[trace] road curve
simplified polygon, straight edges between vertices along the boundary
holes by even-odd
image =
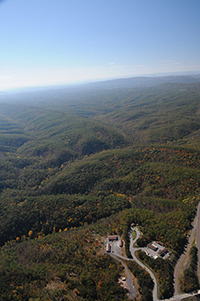
[[[134,253],[138,250],[142,250],[142,248],[134,248],[133,245],[138,238],[139,238],[140,234],[139,230],[136,228],[133,229],[136,230],[137,235],[136,239],[133,240],[131,236],[130,237],[130,251],[132,255],[133,259],[127,259],[129,260],[133,260],[148,272],[152,279],[154,283],[153,296],[153,300],[156,301],[160,301],[157,296],[158,287],[156,278],[155,277],[152,271],[149,269],[141,262],[137,259]],[[184,298],[187,298],[193,296],[198,295],[198,292],[192,292],[190,293],[178,294],[168,299],[165,299],[165,301],[178,301]],[[196,215],[200,216],[200,205],[199,203],[198,210],[198,214]],[[199,229],[200,231],[200,227],[199,220],[198,218],[198,223]],[[197,227],[197,224],[196,225]],[[200,241],[200,238],[199,239]]]
[[[118,255],[116,256],[112,254],[111,257],[115,258],[118,261],[122,264],[125,270],[127,276],[126,278],[126,282],[129,288],[129,294],[128,292],[129,299],[133,300],[133,299],[138,297],[138,295],[132,280],[131,274],[130,274],[129,270],[126,265],[121,259],[125,259],[123,258],[122,257]]]
[[[162,301],[158,299],[157,294],[158,288],[157,281],[152,271],[148,268],[140,261],[136,258],[135,253],[136,251],[141,250],[143,249],[141,248],[134,248],[133,245],[136,241],[139,238],[140,234],[139,230],[136,227],[131,229],[136,231],[136,237],[133,241],[131,234],[131,230],[129,233],[130,239],[130,244],[129,249],[133,258],[128,258],[118,254],[114,254],[110,255],[122,263],[125,268],[126,265],[120,260],[120,258],[127,261],[133,260],[140,266],[148,272],[152,279],[154,283],[153,296],[153,300],[156,301]],[[197,228],[197,238],[198,256],[200,256],[200,235],[199,237],[200,231],[200,202],[197,210],[197,214],[194,221],[194,225],[190,236],[188,245],[190,244],[193,239],[194,233]],[[184,298],[186,298],[197,295],[200,293],[197,291],[189,293],[180,294],[179,295],[177,291],[174,294],[174,296],[168,299],[165,299],[165,301],[178,301]],[[176,265],[177,272],[180,265],[180,262],[178,267]],[[175,281],[177,281],[177,275],[176,273],[176,277]],[[126,273],[128,269],[126,266],[126,271]],[[129,270],[127,274],[128,276],[129,272]]]
[[[136,258],[135,253],[137,250],[141,250],[141,248],[133,248],[133,245],[137,238],[134,240],[133,241],[131,236],[130,239],[130,248],[129,248],[134,261],[149,273],[154,283],[153,296],[153,300],[156,301],[158,300],[157,295],[157,282],[155,277],[152,271],[148,268],[140,261]],[[138,229],[137,231],[139,232]]]

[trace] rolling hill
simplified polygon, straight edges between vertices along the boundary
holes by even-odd
[[[199,199],[200,157],[200,76],[175,76],[172,77],[123,79],[90,84],[78,87],[62,88],[10,95],[1,95],[0,108],[0,257],[1,300],[46,300],[116,300],[127,300],[126,291],[119,286],[118,281],[123,269],[111,258],[103,253],[103,236],[109,234],[120,233],[127,243],[127,231],[132,221],[139,225],[143,234],[141,241],[145,244],[152,240],[162,240],[171,251],[173,255],[171,260],[166,261],[166,275],[170,275],[178,258],[183,251]],[[160,298],[167,298],[173,294],[173,284],[170,276],[165,279],[160,276]],[[162,263],[158,262],[156,274],[161,275]],[[140,291],[145,301],[145,292]]]

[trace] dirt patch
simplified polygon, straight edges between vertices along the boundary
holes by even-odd
[[[62,290],[66,288],[66,287],[65,283],[64,283],[59,280],[54,280],[50,281],[46,286],[45,289],[50,290]]]
[[[118,282],[120,285],[121,286],[126,289],[129,290],[129,287],[126,281],[124,281],[121,279],[119,279]]]

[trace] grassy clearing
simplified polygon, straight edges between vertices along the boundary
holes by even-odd
[[[133,240],[135,239],[137,234],[135,230],[132,230],[131,233]]]

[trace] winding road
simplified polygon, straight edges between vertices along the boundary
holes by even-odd
[[[130,238],[130,248],[129,248],[134,261],[149,273],[154,283],[153,296],[153,300],[158,300],[157,297],[157,282],[155,277],[151,270],[146,267],[143,263],[136,258],[135,253],[138,249],[139,250],[143,248],[134,248],[133,245],[138,238],[139,238],[140,234],[139,230],[136,228],[133,229],[135,230],[137,234],[135,239],[133,241],[131,236]]]
[[[142,250],[142,248],[134,248],[133,246],[136,241],[140,236],[140,233],[136,226],[135,228],[131,229],[136,231],[136,237],[133,241],[131,234],[130,235],[130,251],[133,258],[131,259],[118,254],[116,250],[115,251],[111,256],[122,263],[126,271],[128,281],[129,291],[129,298],[133,300],[133,296],[136,297],[136,293],[132,279],[128,269],[124,262],[119,259],[127,260],[125,261],[133,260],[144,269],[148,272],[152,279],[154,283],[153,296],[153,300],[156,301],[160,301],[158,298],[158,288],[157,281],[152,271],[148,268],[140,261],[136,258],[135,253],[138,250]],[[182,294],[179,294],[178,289],[178,270],[185,255],[185,251],[179,259],[175,268],[174,275],[175,282],[174,289],[174,295],[173,297],[169,299],[165,299],[165,301],[177,301],[182,299],[188,297],[194,296],[199,294],[199,290],[198,292],[194,292]],[[198,258],[200,258],[200,203],[199,203],[196,216],[194,220],[193,226],[186,250],[188,249],[191,244],[193,240],[195,231],[196,231],[197,237]]]

